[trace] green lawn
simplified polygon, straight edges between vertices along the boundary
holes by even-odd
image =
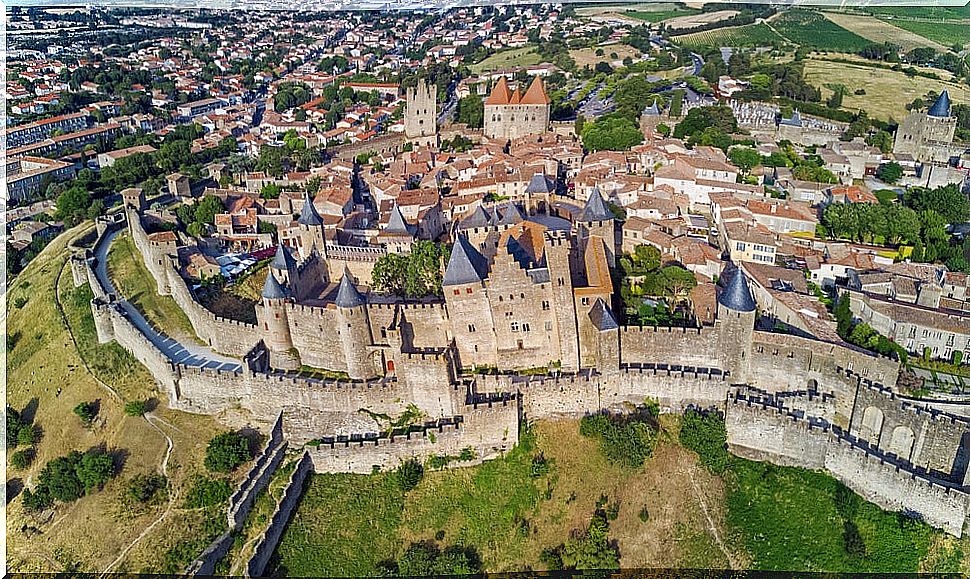
[[[195,337],[194,331],[188,318],[170,296],[159,296],[154,278],[145,266],[142,257],[128,234],[117,236],[113,242],[108,254],[108,266],[109,274],[118,291],[145,316],[148,321],[168,334],[180,337]]]

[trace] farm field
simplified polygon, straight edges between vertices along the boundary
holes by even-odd
[[[870,42],[861,36],[843,28],[827,18],[821,12],[798,9],[793,9],[780,13],[771,19],[770,26],[779,34],[794,44],[822,51],[845,52],[856,53]]]
[[[882,6],[869,6],[861,9],[866,12],[877,15],[919,20],[939,21],[945,19],[970,19],[970,5],[962,6],[908,6],[904,7]]]
[[[620,14],[651,23],[658,23],[669,19],[698,13],[698,11],[679,9],[674,9],[670,10],[642,11],[627,10]]]
[[[504,50],[496,53],[478,63],[470,65],[471,71],[476,74],[491,71],[520,66],[529,66],[541,63],[542,59],[540,55],[536,52],[534,46],[526,46],[519,48]]]
[[[593,66],[599,62],[603,61],[610,62],[614,60],[622,60],[627,57],[638,58],[641,53],[636,49],[630,46],[623,44],[610,44],[594,48],[574,49],[569,51],[569,54],[580,68],[587,65]],[[596,55],[597,48],[603,50],[603,56]],[[613,53],[617,54],[615,58],[611,57]]]
[[[171,571],[181,571],[179,555],[193,556],[204,519],[201,511],[182,509],[182,500],[193,474],[201,471],[206,442],[221,429],[213,418],[167,410],[162,399],[152,422],[124,414],[124,402],[159,397],[151,374],[116,343],[98,345],[89,301],[93,295],[87,285],[74,288],[68,258],[67,242],[81,235],[84,225],[61,234],[11,283],[9,297],[28,296],[23,307],[8,309],[7,403],[18,410],[31,409],[32,419],[42,432],[32,465],[20,472],[7,465],[8,480],[35,482],[42,467],[56,457],[102,445],[118,452],[120,472],[101,489],[72,503],[59,503],[51,510],[38,515],[25,512],[19,497],[8,496],[6,523],[8,570],[20,572],[54,573],[73,568],[97,573],[107,569],[127,547],[132,547],[111,571],[134,573],[144,570],[159,573],[172,563]],[[139,535],[166,511],[167,498],[144,505],[129,500],[126,489],[134,476],[158,471],[165,460],[168,435],[174,443],[167,464],[170,496],[178,497],[171,511],[138,541]],[[84,427],[72,410],[79,402],[99,401],[98,414],[90,427]],[[99,383],[99,379],[115,390],[123,400],[117,399]]]
[[[764,46],[778,43],[784,40],[763,22],[736,27],[729,27],[672,37],[673,42],[690,47],[708,46],[749,47]]]
[[[673,18],[665,21],[665,25],[671,30],[684,29],[688,29],[699,25],[715,23],[732,17],[740,13],[735,10],[722,10],[713,12],[690,14]]]
[[[809,58],[804,61],[805,78],[810,83],[821,88],[823,101],[831,95],[832,91],[824,86],[828,84],[843,84],[850,90],[844,95],[843,108],[851,110],[866,110],[870,117],[886,120],[890,118],[900,122],[907,113],[904,105],[932,90],[939,92],[944,88],[948,90],[953,101],[959,103],[970,103],[970,88],[956,83],[939,81],[922,77],[910,77],[900,72]],[[854,95],[854,91],[861,88],[866,91],[866,95]]]
[[[956,44],[966,47],[970,42],[970,19],[962,23],[906,20],[894,17],[890,22],[895,26],[933,41],[947,48],[951,47]]]
[[[890,42],[899,45],[907,52],[917,47],[931,47],[938,51],[944,51],[948,48],[923,36],[896,26],[897,21],[889,22],[871,16],[827,11],[823,14],[835,24],[868,40],[878,43]]]

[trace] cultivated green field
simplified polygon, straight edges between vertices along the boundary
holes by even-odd
[[[675,43],[693,47],[706,46],[753,47],[770,45],[779,43],[784,40],[766,24],[759,23],[735,27],[729,27],[672,37]]]
[[[823,51],[855,53],[870,43],[868,40],[839,26],[817,11],[797,9],[792,9],[781,13],[771,20],[771,26],[782,36],[794,44]]]
[[[956,44],[966,47],[970,42],[970,21],[959,23],[906,20],[898,18],[886,21],[895,26],[914,33],[941,44],[948,48]]]
[[[641,20],[654,23],[677,17],[700,13],[700,10],[686,9],[671,9],[669,10],[645,11],[636,11],[630,10],[623,12],[623,14]]]

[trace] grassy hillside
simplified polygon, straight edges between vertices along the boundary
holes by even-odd
[[[21,572],[54,572],[68,569],[103,571],[128,549],[114,571],[162,570],[170,547],[197,539],[204,514],[180,508],[189,476],[200,471],[205,443],[220,429],[211,418],[165,410],[162,399],[154,426],[144,418],[129,417],[123,412],[124,400],[142,400],[158,395],[149,372],[116,344],[97,345],[89,303],[91,289],[73,287],[66,242],[80,235],[83,225],[56,238],[9,287],[8,308],[7,404],[26,412],[42,432],[33,463],[21,472],[7,464],[8,481],[15,479],[11,488],[32,487],[44,463],[56,457],[98,446],[114,451],[119,474],[101,490],[70,504],[59,503],[52,509],[38,515],[25,513],[20,499],[9,497],[6,525],[9,570]],[[164,463],[170,480],[169,494],[146,506],[127,497],[127,485],[136,475],[157,472]],[[99,401],[99,411],[92,425],[86,428],[72,411],[79,402]],[[163,433],[172,439],[172,451],[166,463],[167,441]],[[19,296],[28,299],[20,309],[13,305]],[[154,528],[136,540],[154,522]]]
[[[472,468],[428,473],[414,490],[403,494],[392,475],[313,475],[306,494],[278,549],[279,574],[337,576],[374,574],[380,561],[395,558],[412,542],[432,540],[440,544],[474,547],[488,572],[546,568],[540,557],[543,549],[561,543],[572,531],[583,528],[601,497],[619,506],[616,519],[609,523],[609,538],[617,542],[623,567],[739,568],[841,572],[955,572],[968,569],[970,542],[956,540],[922,524],[886,512],[850,493],[830,476],[802,469],[780,467],[723,456],[724,469],[714,475],[678,442],[679,418],[665,415],[661,440],[652,457],[639,470],[610,465],[595,443],[579,435],[578,421],[538,422],[531,437],[504,458]],[[863,550],[846,551],[846,520],[857,528]],[[542,455],[550,465],[548,472],[534,476],[533,458]]]

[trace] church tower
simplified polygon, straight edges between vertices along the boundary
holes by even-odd
[[[717,318],[719,349],[723,368],[731,373],[729,379],[732,384],[745,383],[747,379],[747,369],[750,362],[750,358],[756,314],[756,304],[753,298],[744,273],[739,267],[735,267],[732,277],[718,297]]]
[[[407,139],[420,145],[437,145],[437,117],[438,116],[436,86],[426,81],[420,80],[416,87],[407,89],[406,93],[405,122],[405,135]]]

